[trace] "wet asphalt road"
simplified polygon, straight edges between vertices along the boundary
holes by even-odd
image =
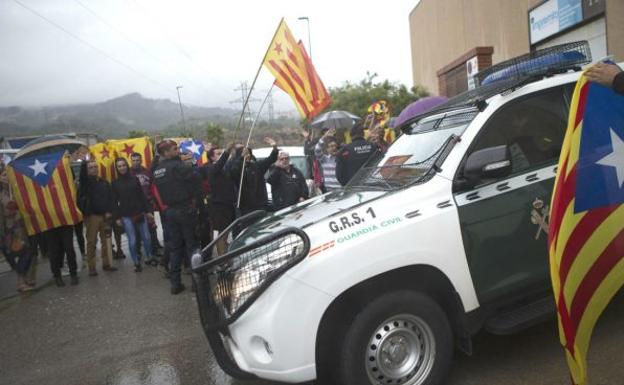
[[[80,286],[59,288],[48,286],[38,292],[0,302],[0,384],[99,385],[157,385],[164,384],[203,385],[207,384],[232,385],[267,385],[271,382],[237,382],[227,377],[215,364],[199,324],[195,300],[189,291],[175,297],[169,294],[168,283],[156,269],[147,267],[143,273],[135,274],[126,259],[117,273],[100,273],[98,277],[87,277],[83,271]],[[532,384],[556,385],[568,383],[564,357],[552,322],[535,327],[515,336],[504,337],[481,334],[475,340],[475,354],[470,358],[457,352],[448,385],[504,384],[509,385]],[[590,373],[593,385],[622,384],[624,375],[624,300],[619,296],[599,323],[590,354]]]
[[[226,376],[215,364],[199,324],[194,296],[188,291],[176,296],[170,295],[168,282],[155,268],[145,267],[143,273],[134,273],[131,265],[126,259],[117,272],[100,272],[98,277],[88,277],[85,272],[80,273],[81,283],[77,286],[60,288],[49,286],[36,293],[0,303],[0,384],[58,384],[69,385],[104,384],[108,385],[171,384],[239,384]],[[249,384],[266,385],[266,382],[254,382]],[[183,276],[189,288],[189,276]]]

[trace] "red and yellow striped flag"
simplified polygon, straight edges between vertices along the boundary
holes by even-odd
[[[551,206],[551,218],[549,230],[549,249],[552,281],[559,319],[560,340],[564,348],[572,379],[575,385],[587,385],[587,365],[586,358],[593,329],[599,317],[615,294],[624,283],[624,97],[615,94],[610,88],[589,82],[582,75],[578,82],[573,96],[567,130],[560,157]]]
[[[89,151],[93,159],[97,161],[99,168],[98,173],[99,177],[111,183],[115,177],[115,168],[114,161],[116,154],[109,147],[106,143],[98,143],[89,147]]]
[[[297,43],[284,20],[282,19],[265,57],[264,64],[269,71],[276,77],[275,84],[289,95],[294,102],[301,116],[309,120],[318,114],[331,103],[331,98],[322,82],[301,42]]]
[[[109,139],[106,143],[109,149],[116,154],[116,156],[124,158],[130,163],[131,161],[131,154],[135,152],[142,155],[142,165],[147,168],[150,168],[153,155],[153,151],[151,143],[148,137],[141,137],[141,138],[110,140]]]
[[[9,181],[21,214],[24,219],[27,233],[32,235],[65,225],[73,225],[82,221],[82,214],[77,207],[75,186],[70,165],[69,156],[64,155],[65,151],[63,150],[58,152],[40,155],[22,157],[12,161],[7,169]]]

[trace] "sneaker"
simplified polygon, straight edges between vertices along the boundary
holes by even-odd
[[[145,264],[151,265],[149,266],[156,267],[158,264],[158,260],[157,262],[156,258],[151,258],[145,262],[147,263]]]
[[[141,264],[136,264],[135,267],[134,271],[137,272],[142,272],[142,268]]]
[[[70,279],[70,285],[74,286],[79,284],[79,280],[78,276],[71,276]]]
[[[65,285],[65,284],[62,278],[59,276],[54,278],[55,282],[55,285],[58,287],[64,287]]]
[[[69,268],[66,266],[64,266],[61,270],[61,276],[69,276],[70,274]]]
[[[92,276],[97,276],[98,274],[96,270],[90,270],[88,274],[89,276],[94,277]]]
[[[171,289],[171,293],[172,295],[176,295],[180,293],[185,290],[185,286],[182,284],[178,285],[180,286],[172,287]]]
[[[103,269],[104,271],[113,272],[111,271],[116,271],[118,270],[117,267],[112,266],[108,265],[107,266],[103,266],[102,270]]]

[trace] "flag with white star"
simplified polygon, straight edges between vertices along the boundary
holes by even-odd
[[[593,329],[600,315],[617,292],[624,284],[624,97],[616,94],[611,88],[587,81],[585,76],[581,76],[576,86],[571,105],[568,126],[559,161],[551,207],[549,233],[549,249],[552,281],[559,319],[560,341],[564,348],[573,383],[577,385],[586,385],[588,379],[586,358]]]
[[[77,206],[74,180],[70,166],[69,158],[64,151],[32,156],[23,156],[10,162],[7,168],[7,173],[11,189],[24,220],[28,234],[33,235],[57,227],[76,224],[82,221],[82,215]]]
[[[203,165],[206,161],[206,156],[204,144],[200,141],[195,139],[187,139],[189,140],[182,141],[179,146],[180,152],[185,153],[191,153],[195,161],[199,166]]]

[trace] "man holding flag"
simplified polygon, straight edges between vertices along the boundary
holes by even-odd
[[[8,175],[11,186],[15,194],[18,207],[24,219],[27,231],[29,236],[42,233],[47,247],[51,270],[57,286],[64,286],[65,284],[61,277],[61,267],[64,255],[67,255],[67,262],[70,272],[70,281],[72,285],[78,284],[76,257],[73,244],[73,225],[82,221],[82,214],[78,209],[76,202],[76,193],[70,166],[69,156],[65,155],[65,150],[61,149],[53,152],[34,155],[26,154],[13,160],[8,166]]]
[[[612,87],[615,92],[621,95],[624,95],[624,71],[618,66],[614,64],[604,63],[598,63],[586,72],[586,76],[589,81],[599,83],[607,87]]]
[[[623,76],[621,70],[613,64],[599,63],[584,73],[577,83],[571,105],[567,131],[561,153],[552,201],[549,242],[552,281],[559,318],[560,339],[565,351],[573,383],[577,385],[586,385],[588,376],[586,358],[593,329],[599,317],[612,298],[624,283],[624,115]]]

